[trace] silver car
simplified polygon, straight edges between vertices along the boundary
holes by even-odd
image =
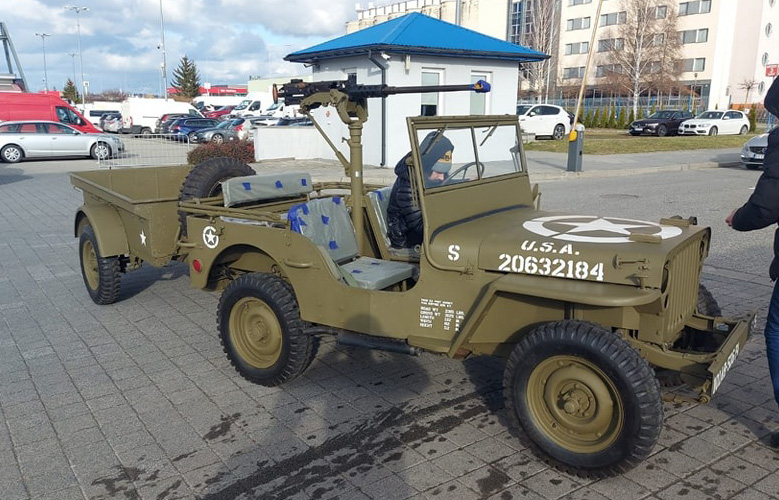
[[[768,133],[766,133],[752,138],[745,143],[741,151],[741,162],[747,169],[754,170],[762,167],[764,162],[765,152],[768,146]]]
[[[231,118],[221,122],[216,127],[199,130],[194,135],[191,142],[202,143],[212,142],[217,143],[222,143],[226,141],[233,141],[247,138],[247,132],[248,124],[246,119],[242,118]]]
[[[82,157],[89,156],[98,160],[103,160],[116,155],[124,150],[124,144],[119,138],[103,134],[83,133],[67,125],[50,121],[8,121],[0,123],[0,160],[7,163],[16,163],[26,158],[38,158],[75,156]]]

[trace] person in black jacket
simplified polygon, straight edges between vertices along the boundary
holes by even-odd
[[[412,248],[422,243],[423,235],[423,220],[421,210],[414,200],[407,161],[412,157],[410,151],[398,162],[395,168],[396,180],[391,191],[387,214],[388,222],[388,235],[392,246],[400,248]],[[452,154],[454,147],[450,140],[438,132],[430,132],[420,144],[420,151],[426,187],[434,187],[444,182],[452,164]]]
[[[731,213],[726,220],[726,224],[739,231],[749,231],[764,228],[779,222],[779,127],[775,127],[768,136],[768,147],[765,154],[763,172],[758,180],[753,193],[745,204]],[[775,284],[767,315],[766,325],[764,330],[769,370],[772,382],[775,400],[779,406],[779,281],[779,228],[774,234],[774,256],[769,269],[769,276]],[[765,99],[765,108],[775,116],[779,118],[779,80],[775,79]],[[779,448],[779,432],[774,432],[770,438],[771,446]]]

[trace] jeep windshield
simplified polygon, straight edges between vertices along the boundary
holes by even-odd
[[[515,122],[502,121],[502,123],[459,126],[448,126],[432,129],[417,129],[417,136],[419,151],[426,189],[444,188],[450,186],[480,182],[487,179],[510,175],[523,171],[518,140],[518,131]]]

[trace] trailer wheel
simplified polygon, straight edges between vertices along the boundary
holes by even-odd
[[[82,276],[89,295],[95,304],[104,305],[115,303],[119,295],[121,276],[121,262],[119,257],[101,257],[92,225],[85,224],[81,230],[79,238],[79,248]]]
[[[291,286],[281,278],[271,274],[259,273],[249,273],[241,276],[228,285],[220,297],[217,313],[217,323],[224,351],[239,374],[251,382],[267,386],[275,386],[293,379],[302,373],[310,363],[313,355],[313,338],[305,330],[299,314],[299,308]]]
[[[515,347],[506,366],[504,377],[505,399],[516,423],[524,429],[534,446],[548,462],[570,473],[583,477],[598,478],[620,474],[630,469],[647,457],[657,442],[663,421],[663,411],[659,386],[650,367],[631,346],[618,335],[594,324],[575,321],[561,321],[541,325],[522,338]]]
[[[235,159],[226,157],[218,157],[206,160],[194,166],[183,182],[179,199],[183,201],[194,198],[202,198],[215,196],[221,193],[221,182],[230,178],[256,174],[254,170],[247,165]],[[179,210],[179,218],[182,236],[187,236],[186,218],[188,214]]]

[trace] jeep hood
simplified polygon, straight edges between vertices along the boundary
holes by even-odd
[[[587,215],[577,215],[538,211],[531,208],[518,208],[449,225],[435,233],[431,247],[431,253],[436,261],[448,264],[471,266],[490,272],[538,275],[566,279],[594,281],[660,288],[664,278],[663,270],[669,260],[684,252],[687,265],[700,266],[708,251],[710,229],[678,220],[666,224],[615,217]]]

